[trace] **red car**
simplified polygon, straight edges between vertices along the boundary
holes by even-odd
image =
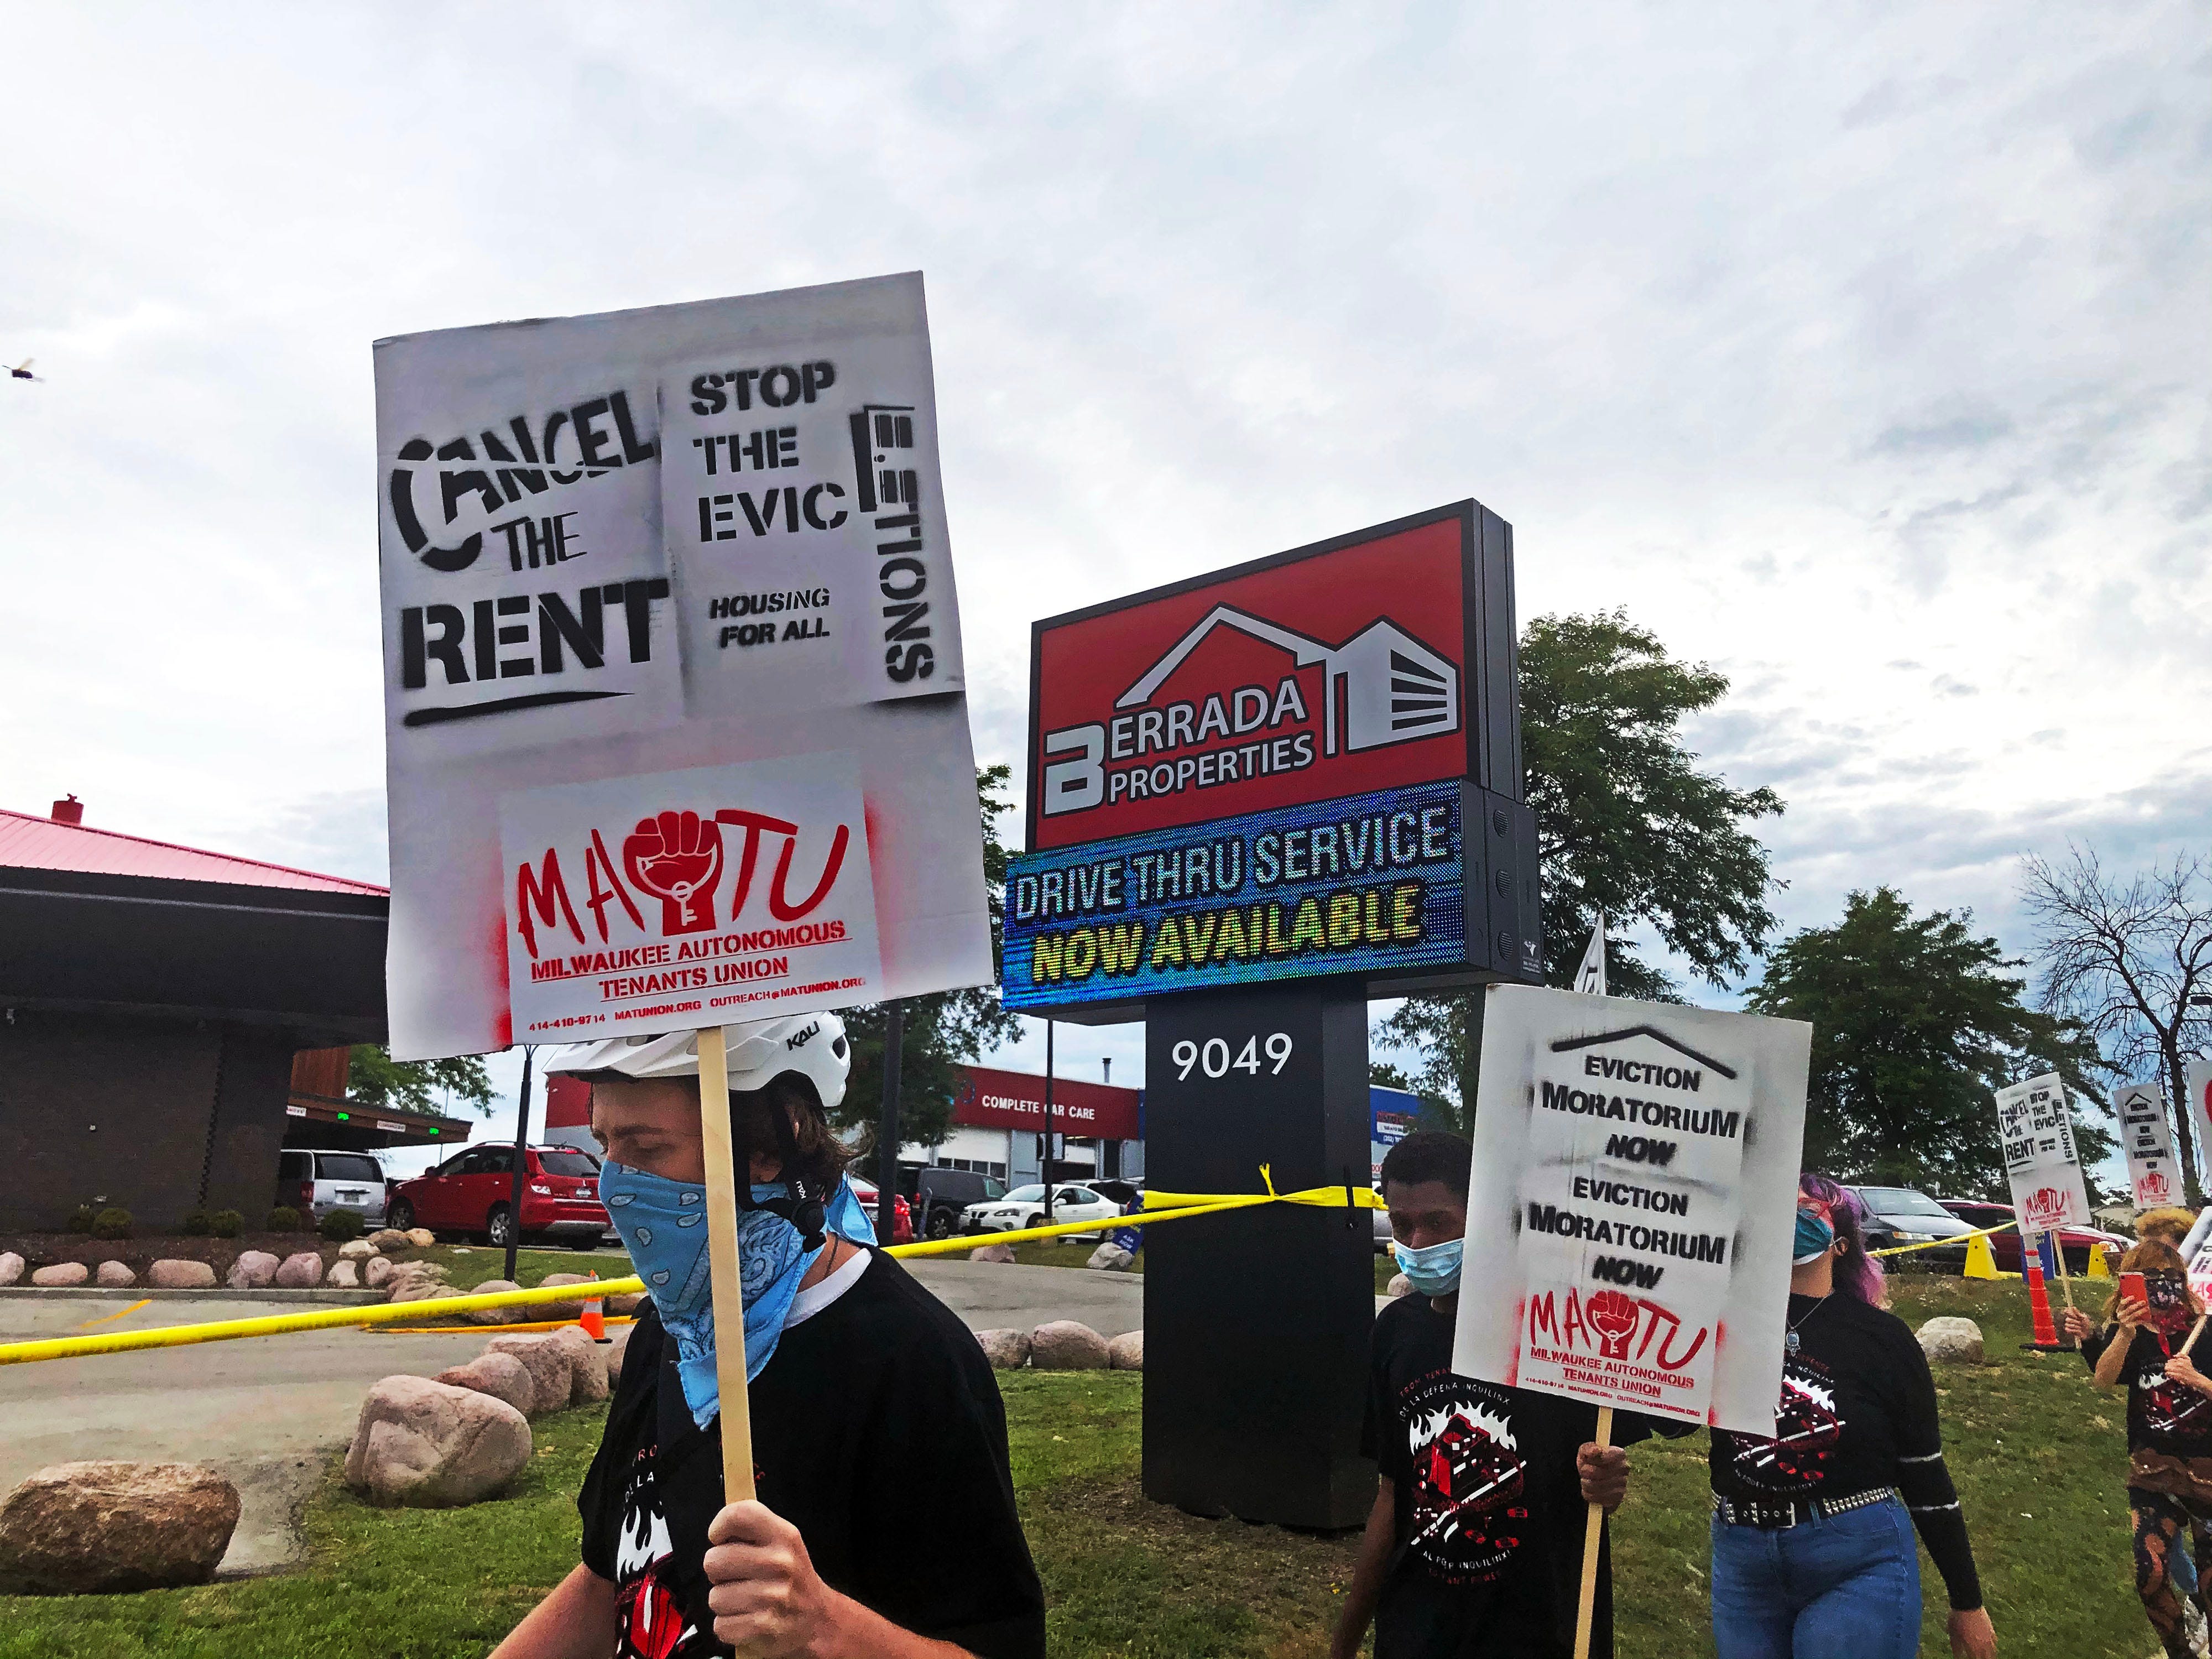
[[[2069,1273],[2078,1275],[2086,1271],[2091,1249],[2107,1244],[2124,1251],[2131,1242],[2116,1234],[2081,1227],[2063,1227],[2057,1230]],[[1936,1201],[1953,1214],[1975,1228],[1994,1227],[2015,1219],[2014,1206],[2004,1203],[1939,1198]],[[1990,1241],[1996,1267],[2002,1272],[2018,1273],[2022,1271],[2023,1247],[2020,1230],[2016,1227],[1990,1235]]]
[[[518,1237],[513,1208],[513,1146],[483,1145],[465,1149],[422,1176],[392,1185],[386,1209],[386,1225],[404,1229],[420,1225],[439,1233],[467,1234],[502,1248]],[[564,1145],[526,1147],[519,1234],[522,1239],[557,1237],[568,1243],[593,1244],[611,1228],[608,1213],[598,1196],[599,1159],[595,1155]]]
[[[898,1244],[911,1243],[913,1238],[910,1206],[904,1195],[894,1195],[894,1232],[892,1239],[878,1242]],[[848,1177],[856,1196],[872,1224],[875,1220],[880,1188],[857,1177]]]

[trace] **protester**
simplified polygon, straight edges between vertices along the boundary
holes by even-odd
[[[2137,1592],[2154,1630],[2172,1659],[2189,1659],[2203,1652],[2204,1571],[2212,1563],[2212,1383],[2181,1350],[2204,1306],[2190,1285],[2183,1258],[2167,1239],[2180,1230],[2163,1225],[2123,1256],[2121,1272],[2142,1273],[2146,1298],[2111,1297],[2100,1327],[2079,1310],[2067,1310],[2063,1320],[2102,1388],[2126,1382],[2130,1470],[2127,1482]],[[2193,1575],[2176,1547],[2185,1533],[2196,1562]]]
[[[727,1029],[732,1141],[751,1178],[738,1186],[744,1336],[757,1499],[725,1505],[695,1035],[614,1040],[568,1049],[547,1068],[592,1082],[592,1131],[606,1152],[599,1192],[652,1296],[631,1336],[599,1451],[580,1495],[583,1560],[497,1649],[495,1659],[691,1659],[735,1650],[755,1659],[834,1653],[893,1659],[1042,1659],[1043,1598],[1015,1511],[1003,1408],[992,1371],[967,1328],[873,1245],[873,1231],[843,1175],[847,1155],[823,1117],[842,1098],[851,1055],[842,1021],[811,1014]],[[908,1496],[919,1492],[948,1524],[918,1523]]]
[[[2148,1210],[2136,1218],[2135,1228],[2138,1239],[2145,1241],[2158,1240],[2179,1251],[2196,1222],[2197,1217],[2189,1210],[2176,1206]]]
[[[1909,1659],[1918,1651],[1922,1597],[1914,1527],[1944,1579],[1952,1607],[1948,1626],[1953,1654],[1983,1659],[1996,1651],[1994,1631],[1983,1603],[1963,1514],[1942,1457],[1933,1376],[1912,1330],[1886,1309],[1881,1267],[1864,1250],[1863,1212],[1856,1199],[1824,1176],[1801,1176],[1782,1389],[1774,1436],[1764,1437],[1715,1430],[1709,1455],[1713,1492],[1711,1607],[1718,1659]]]
[[[1419,1130],[1400,1140],[1385,1157],[1379,1182],[1395,1235],[1395,1257],[1414,1288],[1376,1318],[1363,1451],[1377,1461],[1380,1481],[1331,1651],[1332,1659],[1353,1659],[1371,1619],[1376,1659],[1568,1659],[1573,1650],[1587,1504],[1599,1503],[1610,1514],[1627,1492],[1626,1445],[1645,1437],[1654,1426],[1635,1415],[1616,1416],[1613,1447],[1595,1445],[1595,1407],[1564,1398],[1474,1380],[1449,1369],[1473,1151],[1462,1137]],[[1591,1655],[1612,1654],[1610,1576],[1601,1538]]]

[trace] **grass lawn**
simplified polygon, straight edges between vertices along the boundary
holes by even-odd
[[[539,1455],[507,1498],[461,1511],[378,1511],[358,1504],[333,1480],[306,1516],[312,1563],[289,1575],[124,1598],[0,1599],[0,1656],[241,1659],[476,1659],[575,1560],[574,1492],[597,1437],[599,1409],[548,1417],[534,1426]],[[1355,1540],[1185,1516],[1145,1503],[1137,1487],[1141,1378],[1128,1374],[1002,1374],[1024,1519],[1047,1587],[1054,1659],[1277,1659],[1324,1653]],[[2124,1495],[2124,1400],[2094,1389],[2078,1358],[2026,1355],[2026,1304],[2021,1287],[1911,1276],[1895,1282],[1899,1311],[1915,1322],[1938,1313],[1965,1313],[1982,1323],[1992,1363],[1938,1372],[1948,1441],[2003,1653],[2060,1659],[2143,1659],[2155,1646],[2131,1591]],[[1613,1526],[1620,1659],[1677,1659],[1711,1652],[1705,1612],[1707,1490],[1704,1436],[1636,1448],[1632,1495]],[[1925,1559],[1924,1656],[1946,1655],[1940,1582]]]
[[[626,1252],[615,1248],[586,1251],[524,1247],[518,1252],[518,1283],[526,1288],[538,1288],[545,1274],[554,1273],[596,1273],[605,1280],[629,1276],[634,1272]],[[391,1251],[393,1261],[420,1260],[444,1266],[457,1294],[504,1274],[505,1251],[489,1246],[441,1243],[428,1248]]]

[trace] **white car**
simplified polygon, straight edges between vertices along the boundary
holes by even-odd
[[[963,1212],[963,1231],[969,1233],[1014,1231],[1047,1224],[1045,1205],[1046,1188],[1041,1184],[1030,1184],[1010,1190],[1002,1199],[969,1205]],[[1121,1215],[1121,1205],[1083,1186],[1063,1184],[1053,1188],[1053,1224],[1082,1222],[1111,1223]]]

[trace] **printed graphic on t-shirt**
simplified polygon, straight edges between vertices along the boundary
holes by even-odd
[[[2162,1362],[2141,1369],[2135,1384],[2142,1395],[2144,1428],[2154,1434],[2197,1438],[2212,1433],[2212,1398],[2167,1379]]]
[[[1729,1434],[1732,1473],[1747,1486],[1782,1495],[1801,1494],[1818,1488],[1844,1425],[1835,1400],[1832,1377],[1820,1362],[1802,1353],[1785,1356],[1774,1437],[1763,1439],[1739,1434]]]
[[[690,1659],[707,1653],[712,1644],[684,1615],[672,1571],[672,1545],[657,1490],[653,1446],[639,1450],[625,1486],[615,1563],[617,1593],[617,1642],[615,1659]]]
[[[1398,1414],[1411,1455],[1413,1496],[1411,1531],[1407,1547],[1437,1578],[1455,1585],[1497,1577],[1520,1545],[1529,1512],[1522,1503],[1524,1466],[1502,1395],[1448,1371],[1436,1371],[1409,1383],[1399,1396]]]

